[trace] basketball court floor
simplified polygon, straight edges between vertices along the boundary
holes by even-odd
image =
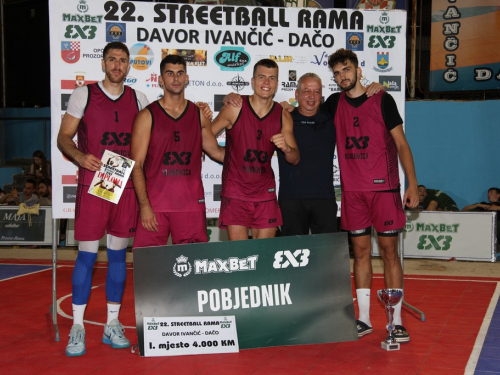
[[[74,261],[60,261],[57,270],[58,320],[61,340],[56,342],[49,309],[51,303],[52,277],[51,263],[47,260],[29,260],[3,259],[0,253],[0,374],[110,374],[380,374],[500,374],[500,306],[498,302],[500,291],[500,264],[412,260],[406,262],[405,291],[406,301],[425,313],[425,321],[411,310],[403,309],[403,324],[411,334],[411,342],[401,345],[401,351],[386,352],[379,347],[385,336],[386,317],[383,306],[376,300],[376,290],[383,288],[383,278],[379,272],[373,276],[371,316],[374,332],[357,341],[311,345],[242,350],[238,353],[189,356],[144,358],[128,349],[112,349],[101,342],[106,313],[105,284],[107,263],[98,261],[94,270],[93,287],[85,318],[87,352],[84,356],[71,358],[65,356],[64,352],[71,325],[71,279]],[[126,329],[126,334],[132,342],[136,339],[135,326],[132,263],[128,263],[126,288],[120,318]]]

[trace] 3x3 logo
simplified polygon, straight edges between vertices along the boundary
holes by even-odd
[[[293,267],[305,267],[309,263],[310,249],[297,249],[293,253],[289,250],[280,251],[276,252],[274,257],[273,268],[277,269],[282,268],[286,268],[291,265]]]
[[[268,153],[265,151],[261,151],[257,150],[247,149],[246,152],[244,159],[245,162],[252,162],[257,161],[262,164],[266,163],[268,160]]]

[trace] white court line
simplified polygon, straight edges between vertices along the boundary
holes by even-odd
[[[466,282],[470,282],[491,283],[498,283],[498,280],[474,280],[466,279],[467,276],[463,276],[463,278],[461,279],[439,278],[431,278],[409,277],[405,277],[404,280],[416,280],[427,281],[425,280],[432,281],[447,281]],[[383,274],[382,276],[373,276],[373,278],[382,279],[384,278]],[[350,278],[353,278],[352,274]],[[494,279],[499,279],[497,278],[491,278]]]
[[[474,345],[473,350],[471,354],[465,370],[465,375],[473,375],[475,371],[478,361],[487,333],[490,324],[500,295],[500,282],[499,282],[493,295],[491,299],[490,303],[479,332]]]
[[[66,299],[72,296],[72,294],[68,294],[68,295],[62,297],[57,300],[57,314],[61,316],[68,319],[73,320],[73,317],[63,311],[60,305]],[[84,324],[85,323],[96,325],[103,326],[106,324],[93,321],[88,320],[84,320]],[[135,329],[137,328],[134,326],[124,326],[124,328]],[[95,289],[102,286],[103,285],[100,285],[92,287],[92,289]]]

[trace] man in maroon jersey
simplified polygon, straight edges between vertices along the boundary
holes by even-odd
[[[163,88],[164,96],[139,113],[135,120],[132,135],[131,156],[136,163],[132,172],[132,177],[140,208],[140,216],[133,248],[166,245],[171,233],[173,244],[200,242],[207,242],[206,215],[204,191],[201,179],[202,149],[215,160],[222,162],[224,155],[224,148],[219,146],[211,131],[209,119],[201,115],[199,108],[184,97],[184,91],[189,79],[186,70],[186,62],[182,56],[168,55],[161,61],[159,81]]]
[[[125,43],[113,42],[104,47],[102,65],[105,76],[103,81],[76,89],[70,97],[67,112],[63,118],[57,141],[59,149],[79,166],[75,216],[75,237],[79,242],[79,249],[72,279],[73,324],[66,352],[66,356],[80,356],[85,354],[85,331],[83,325],[84,313],[91,290],[92,272],[97,255],[100,240],[107,230],[108,235],[107,239],[108,271],[106,285],[106,293],[108,304],[108,317],[102,341],[114,348],[128,348],[131,342],[124,336],[124,329],[118,318],[126,277],[126,250],[129,237],[133,237],[136,225],[137,210],[135,194],[132,185],[132,181],[128,181],[118,205],[87,193],[94,175],[100,168],[102,155],[106,149],[130,157],[130,138],[134,116],[149,103],[144,94],[124,85],[124,81],[130,68],[129,51]],[[78,148],[74,143],[73,138],[78,131]]]
[[[227,228],[229,240],[239,240],[248,239],[248,229],[251,228],[253,238],[267,238],[274,237],[278,226],[282,225],[281,214],[276,196],[276,187],[274,173],[271,167],[271,158],[277,148],[284,153],[286,161],[296,166],[300,159],[299,151],[293,133],[293,123],[290,113],[284,111],[280,104],[273,101],[278,85],[278,65],[271,59],[262,59],[255,64],[251,82],[254,92],[252,96],[242,96],[242,105],[238,107],[223,107],[212,125],[212,131],[216,135],[226,128],[226,148],[222,176],[221,207],[219,222],[221,228]]]
[[[341,175],[342,195],[341,220],[342,228],[348,232],[352,242],[354,254],[354,276],[359,309],[358,332],[359,337],[372,332],[372,328],[369,314],[372,273],[371,258],[371,226],[377,230],[380,251],[384,264],[385,283],[387,288],[401,289],[403,280],[402,269],[398,254],[398,233],[404,226],[406,221],[400,194],[400,186],[398,166],[398,156],[405,171],[409,186],[404,195],[403,202],[410,207],[417,207],[419,200],[417,183],[412,154],[404,134],[401,118],[393,98],[387,93],[382,91],[370,97],[366,97],[366,90],[360,83],[361,70],[355,53],[344,49],[340,49],[329,57],[329,65],[332,69],[336,82],[343,91],[340,95],[330,97],[324,105],[334,114],[337,137],[338,156]],[[396,307],[394,317],[395,331],[394,335],[397,342],[408,342],[410,338],[401,321],[401,301]]]

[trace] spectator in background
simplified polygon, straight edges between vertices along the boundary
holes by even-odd
[[[33,153],[33,162],[30,168],[30,175],[37,179],[49,178],[51,177],[50,168],[50,164],[47,160],[45,155],[42,151],[38,150]]]
[[[37,184],[35,180],[29,178],[24,184],[24,188],[22,193],[18,193],[17,188],[12,188],[11,192],[3,196],[0,200],[0,204],[7,203],[11,205],[19,205],[20,203],[24,203],[28,206],[32,206],[39,203],[39,198],[35,193]]]
[[[493,187],[488,190],[488,202],[482,202],[469,205],[464,207],[461,211],[500,211],[500,188]]]
[[[460,211],[457,206],[454,200],[441,190],[432,189],[428,189],[423,185],[418,185],[419,199],[419,206],[416,208],[420,210],[431,211]]]
[[[47,178],[41,180],[38,185],[38,189],[39,203],[42,206],[51,206],[52,204],[52,195],[51,180]]]

